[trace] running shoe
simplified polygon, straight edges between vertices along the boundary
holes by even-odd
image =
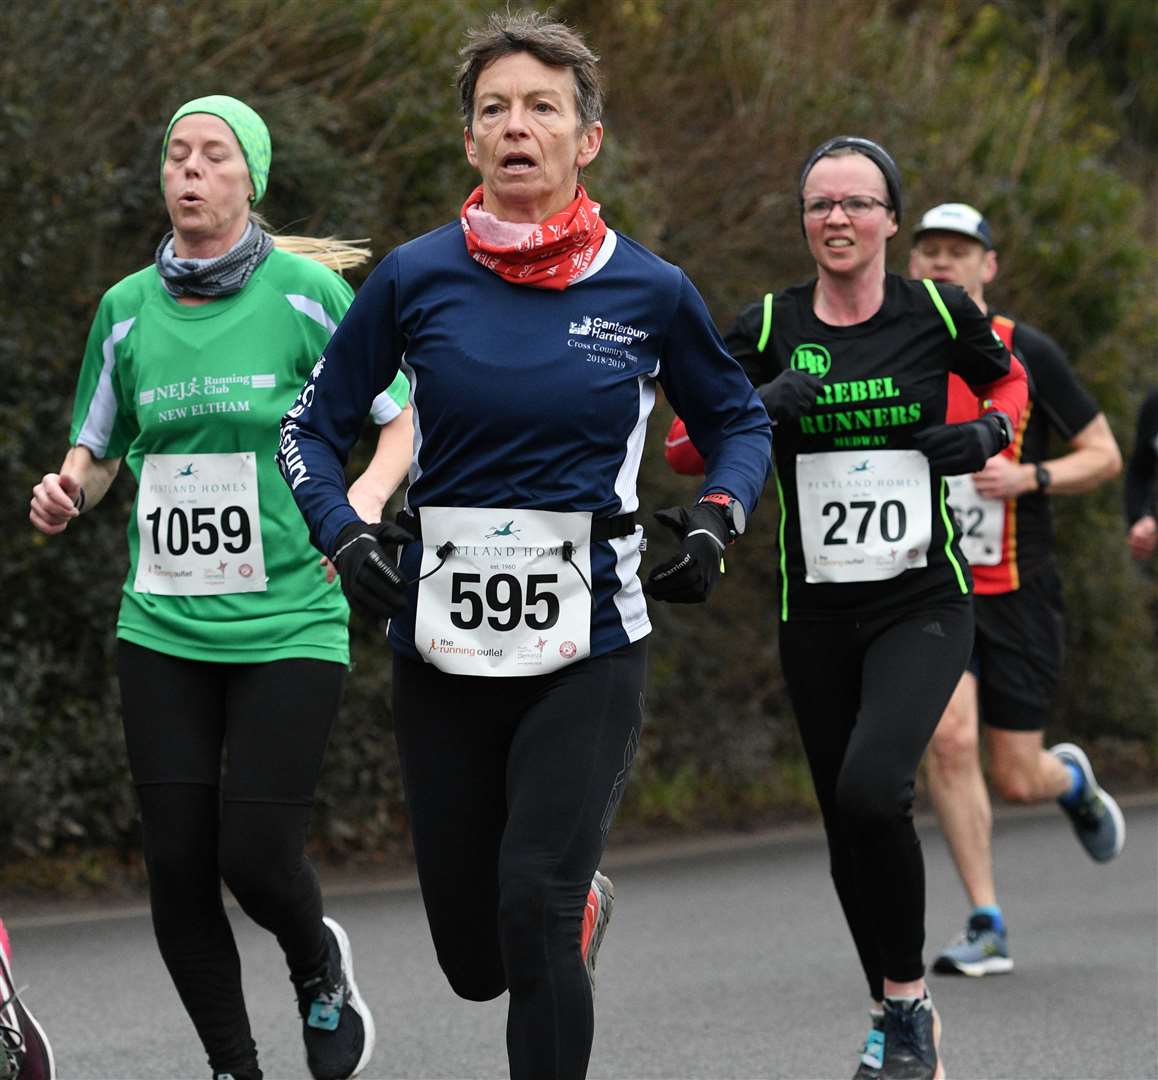
[[[334,919],[324,917],[329,953],[328,969],[321,975],[295,984],[300,1014],[303,1021],[303,1034],[308,1068],[315,1080],[347,1080],[358,1075],[369,1061],[375,1042],[375,1029],[372,1016],[354,981],[351,947],[347,933]]]
[[[4,1080],[55,1080],[55,1065],[51,1046],[41,1026],[19,997],[12,975],[10,948],[6,933],[0,933],[0,1077]]]
[[[1092,859],[1098,862],[1108,862],[1120,854],[1124,846],[1126,832],[1124,818],[1116,801],[1098,785],[1088,758],[1081,748],[1071,743],[1062,743],[1051,748],[1050,752],[1064,762],[1079,767],[1084,777],[1083,789],[1075,804],[1069,805],[1059,800],[1059,804],[1070,819],[1078,839]]]
[[[966,929],[937,956],[933,965],[933,971],[943,974],[960,974],[977,977],[1010,972],[1014,965],[1009,953],[1007,930],[1003,927],[999,930],[995,928],[991,915],[976,913],[970,916]]]
[[[865,1040],[857,1070],[852,1080],[877,1080],[881,1075],[885,1045],[884,1028],[884,1013],[870,1010],[871,1025]]]
[[[881,1080],[936,1080],[944,1075],[938,1057],[938,1046],[940,1039],[940,1020],[927,993],[923,999],[891,999],[886,997],[884,1001],[884,1050],[880,1075]]]
[[[595,970],[598,953],[610,919],[614,902],[614,887],[610,879],[596,869],[589,891],[584,912],[581,934],[581,954],[587,970],[592,989],[595,987]]]

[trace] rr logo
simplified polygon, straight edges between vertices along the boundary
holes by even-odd
[[[797,345],[790,358],[790,367],[795,370],[802,370],[819,378],[823,378],[831,368],[831,358],[829,352],[824,346],[812,343]]]

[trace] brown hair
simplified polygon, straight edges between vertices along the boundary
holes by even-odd
[[[576,104],[581,126],[587,127],[602,119],[603,91],[597,67],[599,58],[586,44],[578,32],[540,12],[522,11],[515,13],[493,13],[485,26],[467,31],[466,43],[460,50],[461,63],[458,70],[457,81],[464,117],[468,127],[472,127],[476,83],[483,69],[498,58],[525,51],[548,66],[570,69],[574,75]]]

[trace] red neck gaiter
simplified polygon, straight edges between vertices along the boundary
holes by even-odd
[[[606,236],[607,226],[599,215],[600,206],[591,200],[581,185],[577,186],[577,198],[564,209],[541,223],[521,225],[499,221],[482,210],[483,188],[480,184],[463,205],[460,218],[468,251],[473,259],[511,283],[541,288],[563,290],[590,267]]]

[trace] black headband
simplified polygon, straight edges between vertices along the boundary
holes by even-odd
[[[877,143],[862,137],[843,135],[829,139],[814,149],[806,161],[800,175],[798,193],[802,199],[804,186],[808,175],[819,160],[838,150],[848,148],[868,158],[880,169],[885,179],[890,202],[897,224],[901,223],[902,207],[900,173],[895,161],[887,151]]]

